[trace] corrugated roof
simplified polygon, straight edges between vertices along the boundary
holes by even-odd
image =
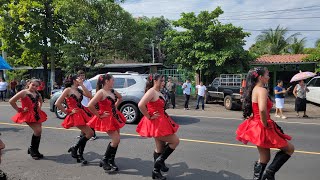
[[[306,61],[302,60],[308,56],[308,54],[293,54],[291,55],[265,55],[258,58],[251,64],[287,64],[298,63],[296,64],[305,63],[313,63],[311,62],[304,62]]]

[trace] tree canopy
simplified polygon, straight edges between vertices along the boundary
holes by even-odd
[[[242,27],[237,27],[231,24],[223,24],[217,19],[223,12],[221,8],[217,7],[214,11],[210,12],[206,11],[202,11],[197,15],[194,13],[182,13],[180,19],[173,22],[173,26],[182,30],[173,29],[166,32],[164,44],[166,48],[166,54],[167,58],[170,62],[178,64],[180,68],[191,71],[195,71],[210,75],[214,73],[217,74],[221,72],[230,72],[228,73],[243,72],[244,67],[247,67],[247,62],[251,59],[247,51],[242,48],[246,41],[243,39],[251,34],[243,31]]]

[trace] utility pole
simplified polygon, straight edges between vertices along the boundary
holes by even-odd
[[[7,53],[5,52],[6,51],[2,49],[2,56],[5,61],[7,58]],[[5,69],[4,71],[3,69],[3,77],[6,79]],[[3,41],[1,38],[1,47],[3,45]]]
[[[152,47],[152,55],[153,63],[155,63],[154,50],[154,43],[152,39],[151,43]]]

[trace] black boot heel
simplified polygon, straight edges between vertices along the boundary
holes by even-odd
[[[101,167],[106,171],[110,171],[111,170],[111,166],[108,164],[108,160],[106,159],[104,159],[100,161],[99,166]]]
[[[39,160],[41,158],[37,155],[39,154],[36,154],[34,150],[32,148],[28,148],[28,155],[29,153],[31,157],[35,160]]]
[[[71,153],[71,156],[74,158],[78,159],[77,149],[76,151],[75,147],[71,147],[68,149],[68,153]]]
[[[169,170],[169,169],[165,164],[164,162],[164,166],[161,167],[161,171],[164,172],[168,172]],[[154,155],[154,162],[155,162],[157,158],[162,154],[160,153],[154,152],[153,157]]]
[[[162,176],[161,172],[159,171],[161,170],[153,170],[152,173],[152,179],[162,180],[166,180],[166,177]]]
[[[88,163],[89,162],[82,157],[84,156],[80,156],[78,159],[80,164],[81,163],[83,165],[87,165]]]

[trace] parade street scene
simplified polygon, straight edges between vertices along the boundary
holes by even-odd
[[[139,180],[143,179],[164,180],[319,180],[320,144],[320,27],[319,23],[320,3],[315,0],[270,1],[240,0],[221,1],[209,0],[16,0],[0,1],[0,135],[0,180]]]

